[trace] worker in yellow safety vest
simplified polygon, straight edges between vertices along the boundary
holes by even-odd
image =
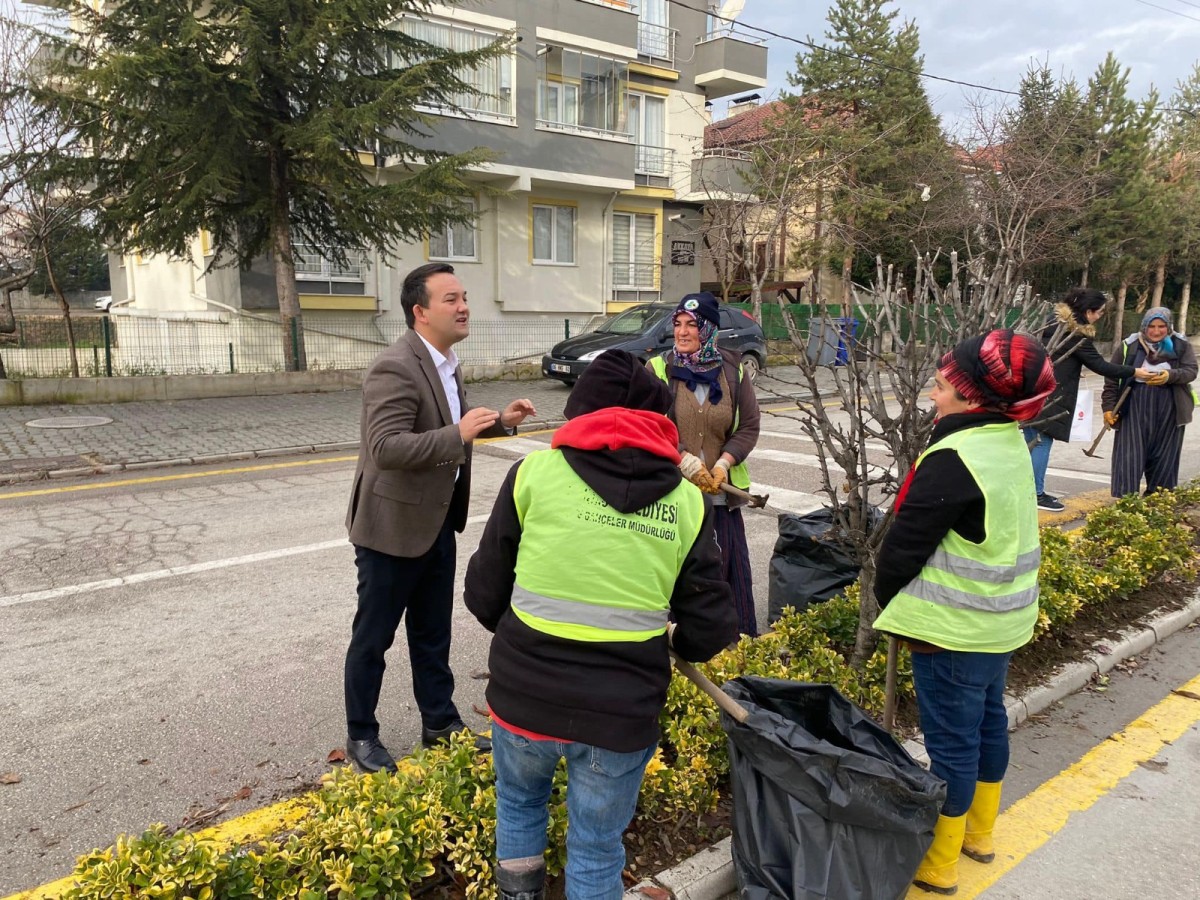
[[[1011,652],[1030,641],[1038,616],[1039,534],[1033,468],[1019,424],[1036,417],[1055,386],[1052,366],[1036,337],[999,329],[962,342],[942,358],[931,395],[937,414],[930,445],[916,462],[897,495],[894,520],[877,554],[875,593],[882,611],[874,628],[904,639],[910,648],[921,725],[933,773],[947,783],[947,794],[930,847],[913,880],[925,890],[949,894],[957,889],[959,852],[986,863],[993,859],[992,834],[1009,755],[1004,689]]]

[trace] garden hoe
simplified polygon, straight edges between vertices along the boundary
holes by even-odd
[[[756,495],[736,487],[724,481],[720,486],[721,490],[733,496],[746,500],[750,508],[758,509],[764,507],[769,499],[769,495]]]
[[[1099,434],[1088,448],[1083,451],[1087,456],[1094,458],[1101,458],[1095,451],[1103,438],[1111,426],[1106,421],[1103,426]],[[1120,395],[1112,411],[1115,416],[1121,409],[1132,388],[1132,384],[1126,386]]]

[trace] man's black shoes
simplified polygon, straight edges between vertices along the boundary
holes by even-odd
[[[1056,497],[1044,493],[1037,496],[1037,508],[1041,510],[1052,511],[1058,512],[1066,509],[1065,505]]]
[[[348,739],[346,748],[348,756],[361,770],[368,772],[375,772],[382,769],[393,773],[397,771],[396,763],[392,756],[376,736],[362,740],[356,740]]]
[[[468,728],[461,719],[457,719],[441,729],[429,729],[422,726],[421,742],[427,749],[438,743],[447,741],[453,735]],[[475,734],[474,739],[474,744],[477,751],[482,752],[491,752],[492,746],[491,740],[486,736]]]

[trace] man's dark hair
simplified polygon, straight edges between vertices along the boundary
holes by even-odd
[[[430,299],[426,284],[428,278],[435,274],[445,273],[454,274],[454,267],[447,263],[434,262],[419,266],[408,273],[403,282],[401,293],[401,304],[407,326],[411,329],[415,324],[414,307],[418,305],[428,309]]]

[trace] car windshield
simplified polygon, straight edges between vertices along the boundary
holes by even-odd
[[[616,315],[601,324],[597,331],[603,333],[626,335],[642,334],[656,326],[667,317],[669,310],[664,308],[646,307],[634,307]]]

